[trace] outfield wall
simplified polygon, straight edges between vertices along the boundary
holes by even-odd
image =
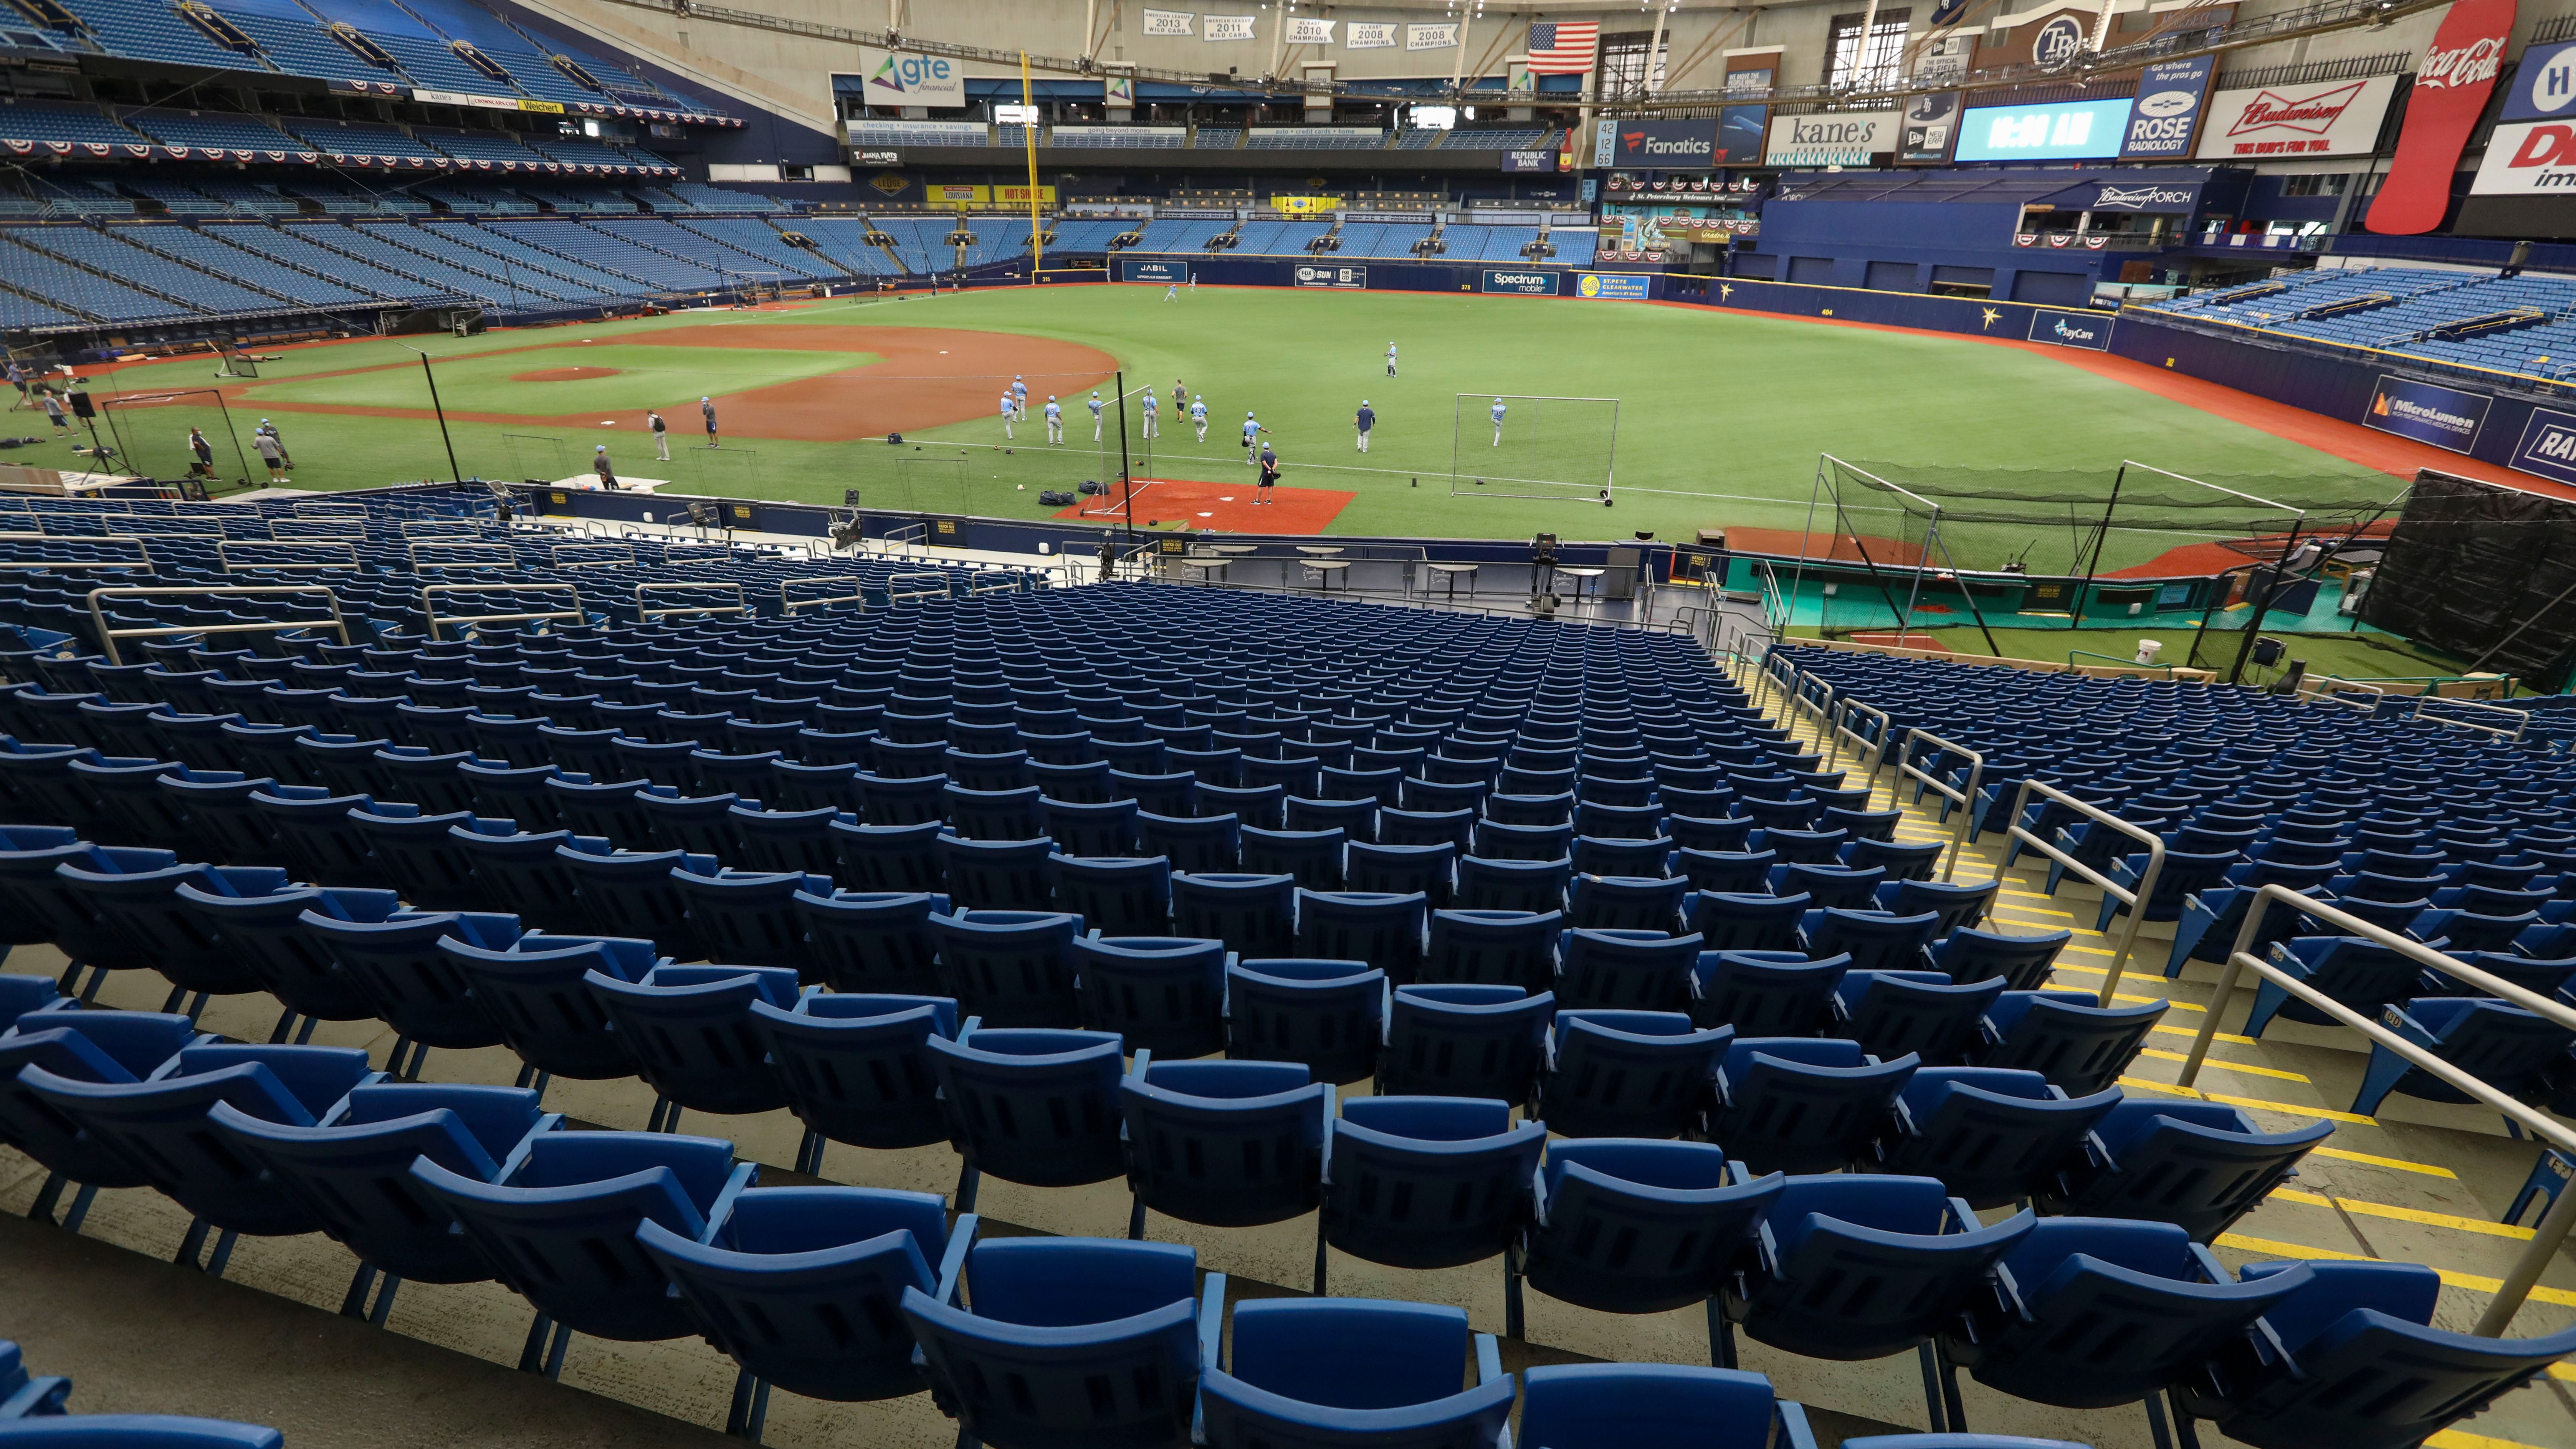
[[[1667,276],[1658,292],[1659,298],[1725,310],[1771,313],[1975,336],[1997,337],[2098,350],[2109,348],[2115,327],[2112,314],[2090,309],[1862,288],[1772,282],[1751,279]]]
[[[2469,374],[2413,365],[2393,354],[2344,356],[2261,334],[2217,334],[2132,308],[2121,313],[2110,348],[2117,355],[2220,384],[2337,420],[2361,424],[2559,483],[2576,485],[2576,399],[2542,397],[2478,381]]]
[[[1653,300],[1661,297],[1668,278],[1660,273],[1606,272],[1553,264],[1533,264],[1494,260],[1413,261],[1374,257],[1339,257],[1328,253],[1313,257],[1247,256],[1199,253],[1154,255],[1120,251],[1110,257],[1111,274],[1122,282],[1151,285],[1194,279],[1205,284],[1350,291],[1357,290],[1577,297],[1605,300]]]

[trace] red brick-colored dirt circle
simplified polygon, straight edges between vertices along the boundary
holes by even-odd
[[[591,381],[618,375],[624,370],[609,367],[575,366],[563,368],[544,369],[513,374],[509,380],[515,382]]]

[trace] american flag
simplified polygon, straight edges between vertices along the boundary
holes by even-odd
[[[1527,69],[1534,74],[1582,74],[1592,69],[1598,40],[1598,24],[1594,22],[1579,23],[1534,23],[1529,28]]]

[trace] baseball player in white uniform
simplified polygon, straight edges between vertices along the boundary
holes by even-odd
[[[1094,439],[1096,443],[1102,441],[1104,404],[1096,390],[1089,399],[1088,406],[1095,425]]]
[[[1154,391],[1148,387],[1142,394],[1142,435],[1147,438],[1159,437],[1158,420],[1159,401]]]
[[[1049,445],[1056,445],[1062,442],[1063,425],[1062,420],[1062,410],[1057,400],[1053,395],[1049,395],[1043,410]]]
[[[1006,439],[1015,437],[1012,426],[1016,413],[1013,397],[1006,391],[999,397],[1000,415],[1005,427]]]
[[[1492,446],[1499,446],[1507,407],[1501,398],[1495,398],[1490,410],[1494,431]]]
[[[1391,340],[1388,346],[1386,354],[1386,375],[1391,378],[1397,376],[1397,347],[1395,342]]]
[[[1192,401],[1190,408],[1190,417],[1196,432],[1197,441],[1204,444],[1208,427],[1208,410],[1205,398],[1201,395]]]

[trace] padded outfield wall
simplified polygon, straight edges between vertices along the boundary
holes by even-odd
[[[2123,311],[2111,333],[2112,353],[2333,418],[2374,428],[2557,482],[2576,485],[2576,387],[2528,387],[2466,370],[2448,369],[2392,354],[2314,346],[2253,332],[2215,333],[2135,308]]]

